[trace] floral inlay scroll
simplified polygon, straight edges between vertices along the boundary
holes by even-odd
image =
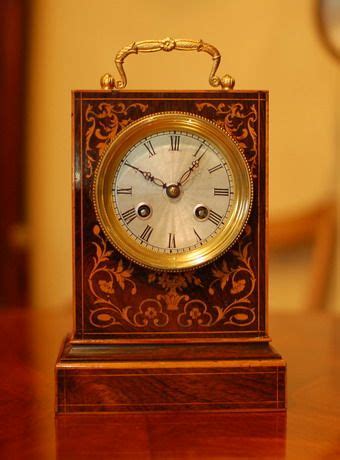
[[[106,240],[101,235],[99,226],[95,225],[93,229],[93,234],[99,238],[100,244],[95,241],[92,243],[95,248],[96,252],[92,258],[93,262],[92,270],[88,279],[90,289],[95,298],[94,304],[103,303],[111,303],[110,300],[111,295],[115,293],[115,284],[117,283],[123,291],[127,287],[125,286],[130,285],[131,294],[136,294],[136,284],[131,278],[133,271],[130,263],[128,267],[124,266],[123,260],[120,258],[116,266],[114,266],[111,261],[111,256],[114,250],[108,250]]]
[[[255,319],[255,307],[252,306],[251,297],[255,289],[256,283],[256,277],[253,269],[250,252],[251,242],[241,239],[235,249],[231,251],[238,263],[234,267],[228,266],[227,260],[223,259],[219,264],[215,264],[212,268],[212,272],[215,279],[209,284],[209,294],[214,295],[216,289],[228,292],[231,299],[225,306],[214,306],[215,314],[212,324],[221,322],[225,325],[229,324],[240,325],[244,326],[252,323]],[[247,224],[244,235],[249,236],[252,228]]]
[[[211,109],[219,118],[215,122],[220,126],[230,132],[238,142],[240,146],[244,149],[253,177],[257,177],[257,161],[258,153],[256,124],[258,117],[255,104],[247,106],[240,102],[231,104],[221,103],[215,104],[208,102],[196,103],[197,110],[203,114]]]
[[[102,102],[97,105],[88,104],[85,111],[85,118],[87,125],[85,136],[85,152],[86,160],[85,169],[87,178],[91,178],[93,174],[97,162],[102,155],[107,144],[114,139],[119,130],[125,127],[129,124],[147,111],[149,105],[140,103],[134,103],[127,105],[121,102],[112,103]]]
[[[194,326],[195,324],[199,326],[209,326],[213,324],[213,315],[208,311],[208,307],[206,303],[199,299],[194,299],[186,302],[182,310],[177,319],[178,325],[185,328]]]
[[[94,250],[91,271],[88,278],[88,285],[93,298],[93,306],[90,313],[89,320],[92,325],[99,328],[104,328],[112,326],[127,325],[137,329],[149,327],[158,328],[163,328],[167,326],[172,318],[179,328],[208,328],[219,325],[247,326],[255,320],[256,315],[255,308],[252,304],[251,299],[256,283],[256,278],[253,270],[250,249],[251,242],[245,238],[239,241],[236,247],[231,251],[234,257],[235,262],[231,267],[224,257],[211,266],[211,278],[206,286],[197,272],[169,273],[163,272],[159,273],[153,272],[148,273],[148,283],[152,286],[161,288],[162,292],[152,297],[118,306],[115,302],[115,295],[117,290],[124,291],[131,300],[137,294],[137,285],[133,278],[135,268],[131,263],[127,263],[124,258],[113,259],[113,249],[108,249],[106,239],[102,235],[99,225],[94,225],[92,234],[97,238],[92,243]],[[193,289],[206,289],[213,302],[207,302],[189,295],[189,291],[193,292]],[[217,304],[213,301],[215,294],[222,292],[226,301],[224,305]],[[251,228],[248,224],[245,230],[245,237],[250,236]]]
[[[113,250],[107,248],[107,243],[105,238],[101,234],[100,227],[96,224],[93,228],[93,234],[97,240],[92,242],[95,252],[92,258],[92,264],[91,271],[88,277],[88,283],[89,289],[93,297],[93,306],[90,313],[89,319],[91,324],[96,327],[103,328],[124,324],[128,324],[137,328],[153,325],[157,327],[165,326],[168,322],[168,315],[163,311],[164,307],[158,299],[143,299],[137,307],[129,305],[122,305],[118,306],[114,301],[116,290],[119,289],[133,296],[137,294],[137,288],[132,276],[134,271],[131,263],[126,264],[124,260],[120,258],[117,263],[113,263]]]

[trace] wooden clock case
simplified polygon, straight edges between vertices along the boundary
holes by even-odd
[[[73,193],[74,331],[63,343],[56,367],[56,412],[63,413],[193,410],[285,410],[285,362],[270,344],[267,328],[267,133],[268,93],[264,91],[124,91],[74,91],[73,96]],[[243,149],[251,171],[254,187],[254,198],[250,218],[241,236],[227,253],[214,262],[197,270],[177,273],[153,272],[132,263],[123,257],[107,240],[96,218],[92,197],[93,180],[96,167],[106,145],[126,126],[144,116],[168,111],[188,112],[212,120],[231,134]]]

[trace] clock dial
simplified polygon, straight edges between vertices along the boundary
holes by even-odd
[[[190,114],[169,112],[145,117],[123,130],[107,148],[96,171],[94,185],[94,203],[99,223],[110,241],[128,258],[142,265],[155,269],[173,271],[201,266],[215,259],[229,248],[243,230],[251,208],[252,196],[252,181],[246,161],[240,149],[230,135],[209,121]]]
[[[203,137],[189,132],[176,130],[159,132],[138,141],[125,155],[114,177],[112,188],[112,196],[115,212],[121,224],[132,238],[156,252],[179,253],[192,250],[203,245],[221,231],[228,219],[233,202],[234,188],[233,174],[227,160],[217,147]]]

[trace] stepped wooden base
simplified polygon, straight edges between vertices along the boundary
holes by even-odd
[[[56,413],[132,412],[219,410],[285,410],[285,363],[280,356],[267,342],[202,344],[131,344],[127,345],[76,343],[67,338],[62,347],[56,366],[57,401],[56,402]]]

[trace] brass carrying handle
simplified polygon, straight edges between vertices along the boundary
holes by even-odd
[[[224,90],[229,90],[234,88],[235,81],[231,76],[227,74],[221,77],[216,76],[216,72],[220,64],[221,56],[217,48],[200,40],[166,38],[162,40],[149,40],[134,42],[128,46],[121,49],[117,54],[115,59],[115,63],[121,80],[117,80],[110,74],[103,75],[100,81],[101,88],[107,90],[119,90],[125,88],[127,84],[127,77],[123,66],[125,60],[130,54],[147,53],[162,51],[169,52],[173,50],[205,52],[211,56],[213,61],[212,68],[209,77],[209,82],[212,87],[216,87],[220,86]]]

